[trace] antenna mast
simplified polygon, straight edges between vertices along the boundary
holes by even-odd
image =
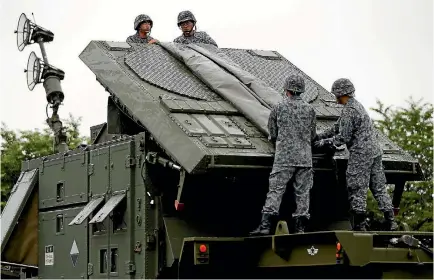
[[[39,44],[43,60],[39,59],[34,52],[30,54],[26,71],[27,75],[27,83],[30,90],[33,90],[35,85],[42,82],[45,89],[47,102],[47,109],[49,105],[53,110],[51,118],[48,115],[48,109],[46,122],[54,133],[54,141],[53,146],[54,152],[68,152],[67,137],[63,125],[58,114],[59,107],[62,103],[64,99],[64,95],[59,82],[64,79],[65,72],[49,64],[44,44],[53,41],[55,35],[50,31],[45,29],[37,25],[29,20],[23,12],[20,17],[17,29],[15,32],[17,35],[17,44],[19,51],[23,50],[25,46],[35,43]],[[41,64],[43,68],[41,73]]]

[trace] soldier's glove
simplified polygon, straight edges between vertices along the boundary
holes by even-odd
[[[317,140],[314,144],[314,147],[319,149],[320,148],[332,147],[334,146],[333,143],[332,139],[328,138],[329,139],[322,139],[318,141]]]

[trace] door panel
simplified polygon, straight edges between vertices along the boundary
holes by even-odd
[[[77,207],[75,208],[39,213],[39,276],[43,278],[58,279],[64,277],[64,278],[87,279],[87,274],[88,253],[87,250],[88,246],[87,241],[87,223],[82,223],[81,225],[67,226],[84,207]]]

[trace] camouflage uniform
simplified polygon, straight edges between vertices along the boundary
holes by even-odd
[[[145,38],[141,38],[139,35],[139,28],[142,23],[146,21],[150,21],[151,23],[151,31],[153,26],[153,22],[152,20],[148,15],[142,14],[138,16],[137,16],[134,22],[134,29],[137,31],[136,34],[129,36],[126,40],[127,43],[142,43],[146,44],[150,41],[154,39],[148,34],[149,35]]]
[[[386,180],[382,164],[382,150],[380,146],[371,120],[368,114],[362,105],[354,98],[354,87],[350,81],[346,79],[339,79],[332,85],[332,91],[338,98],[345,95],[350,97],[343,109],[340,117],[333,128],[329,129],[318,135],[319,142],[318,146],[330,144],[336,147],[345,144],[350,152],[346,174],[347,185],[351,209],[351,211],[357,215],[364,215],[366,208],[367,191],[369,186],[373,195],[378,203],[379,209],[384,212],[387,219],[393,219],[393,208],[391,200],[385,188]],[[363,229],[365,222],[360,222],[358,226]]]
[[[141,38],[137,32],[136,34],[129,36],[126,41],[128,43],[141,43],[145,44],[150,43],[148,42],[154,39],[154,38],[148,35],[146,38]]]
[[[217,43],[205,32],[204,31],[200,31],[192,30],[190,36],[184,36],[184,34],[178,37],[173,40],[174,43],[188,44],[192,43],[196,43],[211,44],[217,47],[218,47]],[[193,14],[189,11],[183,11],[179,13],[178,18],[178,26],[180,26],[182,22],[188,21],[192,21],[194,24],[194,28],[196,28],[196,20]]]
[[[296,210],[292,215],[296,221],[296,231],[303,232],[304,228],[304,224],[310,217],[309,211],[310,193],[313,183],[312,156],[312,142],[316,136],[316,115],[312,106],[301,99],[299,94],[304,91],[304,82],[302,78],[294,75],[288,77],[285,83],[285,89],[296,93],[295,95],[287,96],[275,106],[271,110],[268,124],[269,134],[269,139],[275,146],[275,156],[272,170],[269,181],[269,190],[262,213],[268,216],[274,216],[278,215],[281,202],[288,183],[294,176],[294,191],[296,203]]]
[[[194,32],[191,36],[187,37],[183,35],[179,36],[180,37],[175,38],[173,42],[178,43],[184,44],[195,43],[211,44],[217,47],[219,46],[217,44],[206,32],[202,31],[194,31]]]

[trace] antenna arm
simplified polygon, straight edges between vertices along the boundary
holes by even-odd
[[[69,150],[67,144],[67,136],[65,132],[65,130],[58,114],[57,114],[60,103],[60,102],[57,98],[56,100],[52,107],[53,108],[53,112],[51,117],[47,118],[46,122],[54,133],[54,148],[55,152],[65,152]]]

